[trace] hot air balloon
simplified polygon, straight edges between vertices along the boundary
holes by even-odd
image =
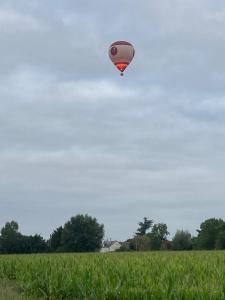
[[[126,68],[131,62],[134,56],[135,52],[133,45],[131,43],[124,41],[118,41],[113,43],[112,43],[110,47],[109,48],[109,56],[111,60],[113,63],[121,73],[119,74],[123,77],[123,73]]]

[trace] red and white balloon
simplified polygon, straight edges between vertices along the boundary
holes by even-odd
[[[113,43],[112,43],[109,49],[109,56],[111,60],[113,63],[121,73],[121,77],[122,76],[124,71],[131,62],[134,56],[135,52],[133,45],[131,43],[124,41],[118,41]]]

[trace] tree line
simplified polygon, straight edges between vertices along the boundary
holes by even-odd
[[[36,253],[59,252],[91,252],[98,251],[101,247],[104,234],[104,225],[97,222],[96,218],[86,215],[80,215],[80,214],[72,218],[62,226],[54,230],[49,239],[45,240],[41,235],[36,234],[27,236],[20,233],[18,223],[14,221],[8,222],[5,225],[1,230],[0,241],[0,253],[3,254],[15,254],[13,253],[22,254]]]
[[[60,252],[94,252],[99,251],[102,245],[104,234],[104,225],[98,223],[97,219],[87,215],[80,214],[73,217],[62,226],[55,229],[47,241],[40,234],[30,235],[24,235],[20,233],[18,223],[14,221],[7,222],[1,230],[0,239],[0,254],[14,254]],[[225,249],[225,220],[213,218],[208,219],[201,223],[196,236],[192,236],[188,231],[181,230],[177,230],[172,240],[168,239],[169,234],[166,223],[155,223],[152,219],[144,217],[138,224],[137,230],[133,236],[122,243],[120,251],[135,251],[168,250],[214,250]]]
[[[186,230],[177,230],[172,240],[168,240],[169,233],[167,229],[167,225],[163,223],[154,223],[154,221],[145,217],[142,222],[139,222],[139,226],[133,238],[128,240],[121,249],[125,251],[130,250],[144,251],[151,250],[220,250],[225,249],[225,221],[221,219],[211,218],[206,220],[200,224],[200,229],[197,230],[197,236],[193,236]]]

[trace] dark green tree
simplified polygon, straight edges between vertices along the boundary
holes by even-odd
[[[49,252],[48,246],[46,241],[40,235],[36,234],[32,236],[32,235],[29,236],[21,235],[19,240],[19,244],[20,252],[18,253],[42,253]]]
[[[19,230],[19,227],[17,222],[13,221],[9,222],[7,222],[1,231],[1,235],[0,239],[1,249],[2,253],[6,253],[10,254],[15,253],[20,253],[21,251],[19,242],[21,238],[21,235],[18,230]]]
[[[225,230],[221,230],[217,235],[215,242],[215,249],[220,250],[225,249]]]
[[[101,248],[103,236],[104,236],[104,226],[99,224],[96,219],[91,217],[87,215],[78,215],[71,218],[65,225],[62,232],[62,246],[64,251],[71,252],[92,252],[97,250]]]
[[[7,222],[1,231],[0,242],[0,249],[1,253],[7,254],[22,253],[36,253],[47,252],[48,250],[47,244],[45,240],[39,235],[29,236],[22,235],[19,231],[19,226],[17,222],[13,221],[9,222]]]
[[[157,223],[159,224],[154,224],[150,233],[148,233],[149,238],[150,236],[151,242],[151,249],[154,250],[159,250],[161,247],[162,241],[165,241],[169,233],[167,229],[167,225],[163,223]]]
[[[173,236],[172,245],[172,249],[175,250],[191,250],[192,248],[192,244],[191,235],[188,231],[178,230],[177,231],[174,237]]]
[[[221,247],[224,244],[221,240],[225,231],[225,222],[221,219],[212,218],[204,221],[200,226],[200,230],[197,230],[198,234],[197,239],[197,248],[200,249],[210,250],[214,249],[219,246]]]
[[[50,237],[49,244],[49,248],[50,246],[51,251],[56,252],[60,252],[62,249],[63,251],[62,246],[62,236],[63,228],[61,225],[60,227],[53,231],[53,232]]]
[[[27,237],[29,246],[30,248],[30,253],[41,253],[48,252],[48,248],[47,243],[40,235],[36,234],[35,235]]]
[[[147,229],[148,230],[152,227],[153,223],[153,220],[149,219],[145,217],[144,218],[143,222],[139,222],[138,225],[139,223],[139,228],[137,230],[136,235],[140,235],[142,236],[146,234],[147,233]]]
[[[192,248],[194,250],[199,250],[198,245],[198,238],[195,236],[191,238]]]

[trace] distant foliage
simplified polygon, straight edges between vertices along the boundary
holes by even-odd
[[[192,248],[192,244],[191,235],[188,231],[178,230],[175,235],[172,241],[172,249],[175,250],[191,250]]]
[[[39,235],[29,236],[22,235],[19,231],[19,226],[17,222],[13,221],[9,222],[7,222],[1,231],[0,242],[0,251],[2,254],[27,253],[40,253],[47,252],[48,250],[47,242]]]
[[[149,236],[145,235],[136,235],[130,242],[130,246],[133,250],[138,251],[147,251],[151,250],[151,240]]]
[[[50,252],[89,252],[99,250],[101,247],[104,234],[104,226],[98,223],[96,219],[86,215],[78,215],[73,217],[62,227],[57,228],[51,235],[49,241],[44,240],[44,238],[37,234],[28,236],[22,235],[19,231],[19,225],[16,221],[7,222],[1,231],[0,240],[0,253],[5,254],[39,253]]]
[[[19,227],[17,222],[13,221],[9,222],[7,222],[1,231],[0,243],[1,247],[0,246],[1,253],[7,254],[6,253],[10,254],[15,253],[21,253],[21,248],[22,244],[21,242],[22,236],[18,231]]]
[[[61,238],[62,248],[65,252],[92,252],[100,249],[102,244],[102,240],[104,235],[104,225],[98,223],[96,219],[91,217],[87,215],[78,215],[73,217],[65,224],[63,229]]]
[[[144,217],[143,222],[139,222],[138,224],[139,226],[135,235],[133,238],[128,240],[130,244],[130,249],[134,251],[160,250],[161,249],[169,249],[170,246],[169,243],[166,243],[168,234],[167,225],[163,223],[156,223],[151,219]]]
[[[147,233],[147,229],[148,230],[152,227],[153,223],[153,220],[149,219],[145,217],[144,218],[143,222],[139,222],[138,225],[139,223],[139,228],[137,230],[136,235],[140,235],[142,236],[146,234]]]
[[[162,244],[166,239],[169,233],[167,229],[167,225],[163,223],[157,223],[159,224],[154,224],[151,231],[148,235],[150,237],[151,241],[151,249],[154,250],[160,250]]]
[[[197,249],[213,250],[214,249],[225,249],[225,222],[221,219],[212,218],[204,221],[200,226],[200,230],[196,230],[198,231],[198,235],[196,241],[195,240],[196,245],[195,245]]]
[[[49,244],[49,246],[52,252],[61,252],[59,251],[63,250],[62,243],[62,236],[63,228],[61,225],[60,227],[53,231],[53,232],[50,237]]]
[[[8,222],[2,228],[0,233],[0,254],[8,254],[58,252],[94,252],[99,251],[102,246],[102,242],[104,234],[104,225],[98,223],[96,219],[88,215],[79,214],[74,216],[62,226],[55,229],[47,242],[40,234],[30,235],[24,235],[20,233],[18,223],[14,221]],[[122,246],[119,251],[134,251],[167,250],[220,250],[225,249],[225,221],[221,219],[211,218],[206,220],[200,224],[200,229],[197,230],[197,236],[192,237],[188,231],[178,230],[171,241],[168,240],[169,232],[165,223],[156,223],[150,218],[144,217],[142,221],[138,223],[139,227],[133,237],[127,240],[126,243],[122,242]]]

